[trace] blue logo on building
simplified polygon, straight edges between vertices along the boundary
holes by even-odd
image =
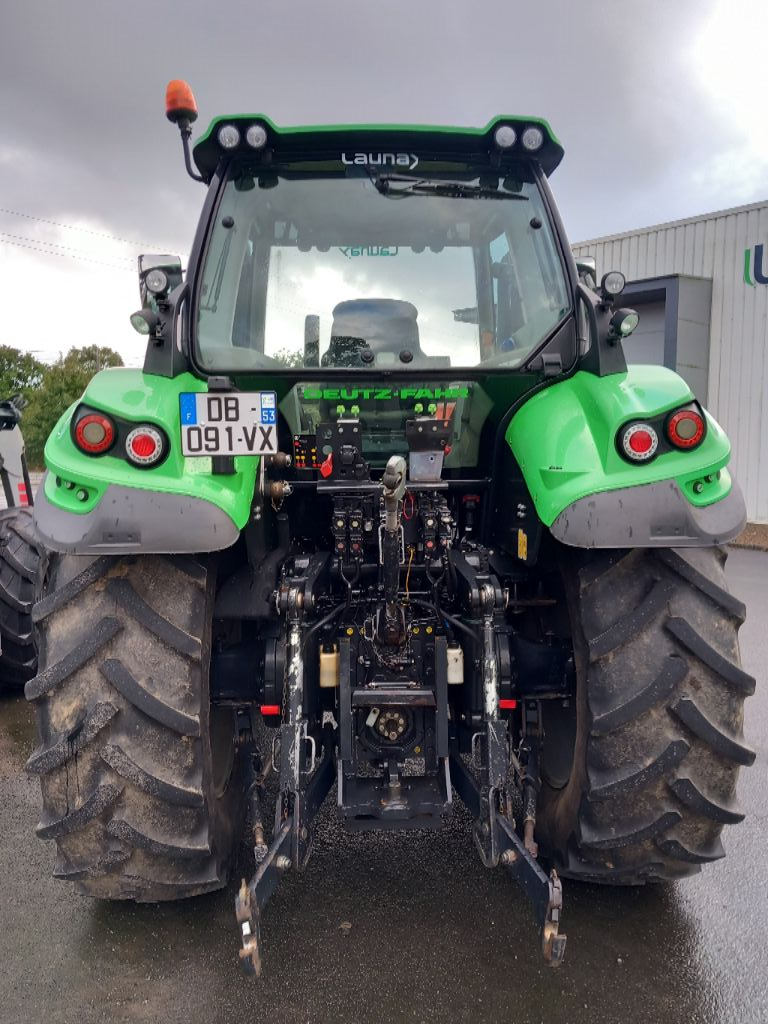
[[[746,249],[744,255],[744,279],[745,283],[753,287],[757,284],[768,284],[768,275],[764,257],[764,246],[762,243],[754,245],[753,249]]]

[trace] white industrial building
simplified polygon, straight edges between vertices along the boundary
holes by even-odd
[[[619,302],[639,311],[640,326],[625,345],[628,362],[661,363],[674,369],[689,382],[694,392],[726,430],[733,444],[732,464],[746,498],[748,517],[751,522],[768,524],[768,201],[578,243],[573,248],[575,256],[593,256],[597,262],[597,280],[608,270],[621,270],[629,282]]]

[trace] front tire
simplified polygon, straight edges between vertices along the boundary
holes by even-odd
[[[543,849],[564,876],[615,884],[636,884],[655,879],[670,880],[696,873],[702,864],[724,856],[720,835],[724,825],[743,820],[734,800],[738,769],[753,762],[756,754],[744,745],[742,730],[744,698],[754,692],[755,680],[740,668],[737,632],[745,616],[744,606],[726,590],[723,568],[727,554],[721,548],[701,549],[647,549],[590,552],[565,571],[577,670],[576,726],[570,774],[563,786],[542,785],[537,834]]]
[[[33,610],[39,638],[39,674],[26,685],[26,697],[35,704],[40,744],[26,767],[40,777],[44,811],[36,832],[42,839],[55,839],[58,854],[53,875],[73,881],[80,893],[101,898],[152,901],[176,899],[218,889],[226,884],[243,817],[242,759],[235,745],[233,714],[210,707],[209,674],[215,572],[208,560],[185,556],[87,557],[53,555],[47,568],[45,594]]]

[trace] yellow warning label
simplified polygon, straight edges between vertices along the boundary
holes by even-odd
[[[526,532],[522,529],[518,529],[518,539],[517,552],[519,560],[526,560],[528,552],[528,540]]]

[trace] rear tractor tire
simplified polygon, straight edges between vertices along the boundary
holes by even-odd
[[[52,555],[47,568],[44,595],[33,610],[39,641],[39,674],[26,685],[26,697],[36,705],[39,743],[26,768],[40,777],[44,812],[36,833],[43,839],[55,839],[58,853],[53,876],[73,881],[78,891],[97,898],[160,901],[191,896],[224,887],[236,851],[243,814],[242,758],[235,744],[233,713],[209,705],[209,680],[214,574],[209,562],[186,556],[90,557]]]
[[[727,591],[724,576],[725,551],[717,548],[592,551],[565,572],[577,671],[577,693],[571,767],[565,778],[547,780],[545,759],[537,834],[541,847],[564,876],[611,884],[632,884],[685,877],[724,855],[720,834],[724,825],[741,821],[743,816],[733,801],[739,767],[752,764],[756,755],[743,743],[743,699],[754,692],[755,682],[740,666],[737,632],[745,616],[744,605]]]
[[[41,550],[35,538],[31,507],[16,507],[0,512],[0,648],[0,693],[20,689],[35,675],[37,668],[37,653],[33,634],[32,611],[39,573]]]

